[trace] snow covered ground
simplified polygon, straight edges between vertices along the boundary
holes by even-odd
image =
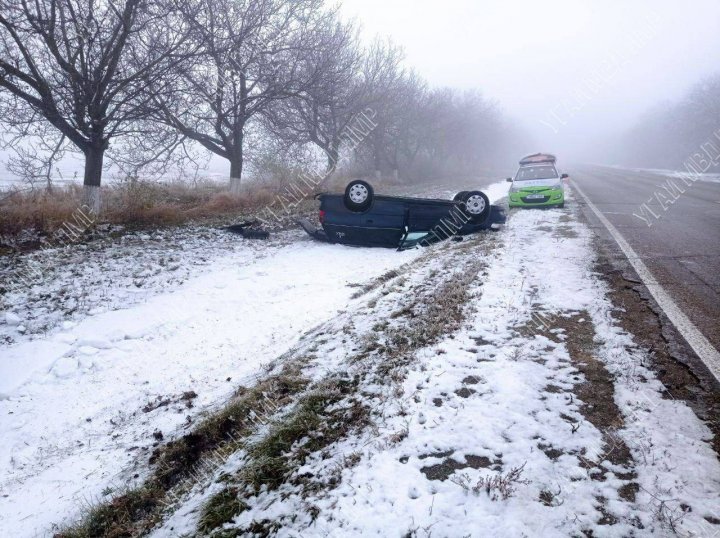
[[[141,303],[158,294],[170,292],[188,280],[207,272],[219,260],[228,259],[238,267],[270,255],[302,236],[298,231],[280,233],[267,242],[248,242],[222,229],[190,226],[158,229],[152,232],[122,232],[122,227],[114,227],[101,239],[67,248],[42,250],[0,258],[0,273],[21,274],[25,267],[38,267],[42,277],[33,279],[35,285],[16,289],[0,298],[0,342],[8,344],[46,337],[62,326],[69,327],[87,317]],[[111,237],[115,233],[123,233],[118,237]]]
[[[664,388],[647,367],[648,356],[620,326],[605,283],[595,273],[591,231],[565,210],[515,212],[500,238],[501,248],[476,249],[489,255],[487,267],[469,290],[474,299],[461,329],[414,353],[400,386],[368,375],[356,395],[374,410],[374,427],[339,441],[308,458],[281,487],[256,491],[242,486],[242,471],[249,463],[249,453],[241,450],[216,469],[216,483],[198,485],[153,537],[196,536],[203,505],[228,484],[228,477],[240,477],[235,489],[246,506],[225,529],[273,528],[280,537],[342,536],[715,536],[719,529],[720,462],[708,443],[711,433],[684,403],[666,398]],[[465,271],[473,261],[451,244],[443,244],[406,277],[384,287],[370,298],[371,305],[324,328],[325,334],[338,334],[317,351],[320,357],[310,369],[317,380],[333,372],[359,371],[353,357],[358,343],[374,337],[379,329],[373,320],[398,319],[410,297],[421,295],[425,282],[439,271]],[[380,368],[388,358],[364,354],[365,369]]]
[[[153,432],[173,433],[201,410],[224,399],[240,383],[244,383],[268,361],[292,347],[302,332],[342,310],[355,290],[347,284],[360,284],[416,256],[418,251],[400,253],[382,249],[369,258],[362,249],[318,244],[298,235],[296,243],[257,258],[253,246],[216,261],[206,271],[170,293],[159,294],[129,308],[98,313],[42,339],[21,343],[1,351],[4,400],[0,401],[0,412],[6,417],[0,442],[1,468],[0,527],[17,536],[61,520],[77,506],[78,499],[99,497],[104,488],[156,442]],[[181,398],[191,390],[198,395],[190,401]]]
[[[664,388],[646,367],[647,357],[618,326],[604,284],[593,273],[592,233],[581,223],[562,223],[563,211],[515,212],[503,238],[507,247],[496,252],[483,283],[478,282],[475,310],[464,330],[417,354],[418,363],[408,375],[394,414],[385,408],[385,422],[380,428],[378,441],[367,446],[368,439],[351,439],[336,449],[337,454],[363,453],[361,463],[344,473],[341,485],[326,498],[317,500],[320,516],[309,528],[289,528],[281,536],[390,536],[411,532],[418,536],[633,536],[652,535],[714,536],[720,529],[704,518],[718,518],[720,493],[720,463],[708,443],[711,433],[685,404],[663,398]],[[594,327],[596,352],[614,382],[614,402],[623,415],[610,439],[580,412],[582,404],[573,390],[586,380],[569,357],[566,332],[557,328],[559,316],[588,315]],[[522,468],[513,494],[506,500],[498,490],[472,489],[485,478],[502,476]],[[407,426],[407,438],[391,447],[382,442]],[[243,513],[242,520],[260,519],[270,501],[264,498],[256,513]],[[333,463],[324,460],[305,467],[303,472],[314,473]],[[447,479],[429,478],[429,473],[448,467],[453,472]],[[613,456],[628,447],[632,456],[620,465]],[[536,334],[526,335],[517,328],[530,324]],[[547,332],[559,334],[558,341],[548,338]],[[273,506],[272,513],[282,513],[283,509]]]
[[[141,479],[152,446],[185,431],[199,414],[224,401],[238,384],[250,384],[266,363],[293,347],[301,333],[344,310],[356,287],[416,257],[420,252],[377,249],[368,257],[367,250],[314,243],[301,231],[282,232],[269,242],[249,242],[221,230],[193,227],[130,234],[89,244],[25,255],[43,267],[43,279],[34,287],[15,291],[3,297],[0,327],[0,412],[5,416],[0,437],[0,528],[17,536],[40,534],[84,505],[98,500],[105,492],[137,474]],[[495,200],[504,194],[493,184],[488,192]],[[19,259],[3,260],[7,272]],[[427,195],[445,195],[443,187]]]
[[[339,484],[308,494],[289,484],[244,500],[250,505],[230,526],[269,519],[281,522],[280,536],[567,536],[670,535],[672,526],[685,536],[710,536],[718,529],[704,518],[716,517],[720,487],[720,464],[707,442],[710,433],[685,404],[662,398],[663,388],[646,366],[647,356],[619,326],[605,284],[593,273],[592,233],[569,210],[516,211],[502,232],[402,253],[318,244],[293,231],[266,245],[208,231],[192,231],[175,241],[169,237],[129,237],[125,243],[76,254],[61,252],[44,286],[57,305],[42,312],[43,289],[10,297],[10,323],[0,327],[15,343],[0,347],[0,434],[0,534],[21,537],[47,534],[52,525],[76,518],[79,510],[144,477],[153,446],[189,431],[203,413],[217,408],[240,385],[251,386],[269,362],[298,346],[302,335],[319,325],[324,337],[307,373],[314,379],[358,368],[348,362],[381,323],[402,329],[406,304],[433,292],[448,272],[460,275],[482,261],[481,277],[473,281],[463,324],[431,345],[414,351],[398,387],[390,380],[359,391],[376,408],[375,428],[336,442],[330,450],[309,458],[300,471],[320,478],[342,470]],[[591,330],[593,354],[608,372],[619,421],[608,430],[587,417],[586,382],[570,325]],[[200,483],[155,533],[156,537],[195,536],[200,507],[221,485]],[[365,295],[356,296],[358,287],[409,261],[407,272]],[[234,474],[245,462],[241,451],[216,472]],[[480,480],[506,478],[506,490],[476,488]],[[79,283],[67,293],[82,305],[70,310],[61,290],[72,279]],[[508,192],[502,181],[485,189],[494,201]],[[448,197],[440,187],[424,194]],[[311,519],[307,506],[319,509]]]

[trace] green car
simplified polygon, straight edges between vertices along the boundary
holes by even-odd
[[[536,154],[524,158],[520,162],[520,166],[514,178],[506,178],[511,184],[508,199],[510,207],[544,207],[551,206],[564,207],[564,187],[563,180],[569,176],[565,174],[559,175],[555,166],[555,157],[551,155]]]

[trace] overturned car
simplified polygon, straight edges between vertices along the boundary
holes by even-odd
[[[371,185],[363,180],[355,180],[348,184],[344,194],[321,193],[314,197],[320,201],[319,219],[322,228],[318,229],[306,220],[301,220],[300,225],[315,239],[333,243],[362,246],[408,248],[419,244],[425,245],[442,240],[491,228],[494,224],[504,222],[504,214],[500,207],[491,205],[487,196],[480,191],[461,191],[451,200],[376,195]]]

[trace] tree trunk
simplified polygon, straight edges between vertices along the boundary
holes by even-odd
[[[230,165],[230,192],[236,195],[240,193],[240,189],[243,166],[243,154],[242,141],[240,144],[234,148],[229,157]]]
[[[101,207],[101,195],[100,190],[102,174],[104,154],[105,148],[92,146],[84,151],[85,157],[84,182],[84,202],[87,207],[96,214],[99,214]]]
[[[382,176],[382,156],[381,140],[376,131],[376,136],[374,137],[373,152],[373,161],[375,172],[375,177],[377,181],[380,181]]]
[[[337,146],[333,145],[326,153],[327,159],[327,163],[324,180],[328,179],[333,175],[336,170],[338,164],[339,154],[339,150]]]

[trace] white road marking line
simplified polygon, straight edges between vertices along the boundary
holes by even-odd
[[[648,268],[624,238],[618,231],[590,200],[574,181],[571,181],[573,187],[584,199],[588,206],[603,224],[614,238],[643,283],[647,288],[655,300],[676,328],[717,380],[720,381],[720,354],[700,331],[680,309],[663,287],[657,281]]]

